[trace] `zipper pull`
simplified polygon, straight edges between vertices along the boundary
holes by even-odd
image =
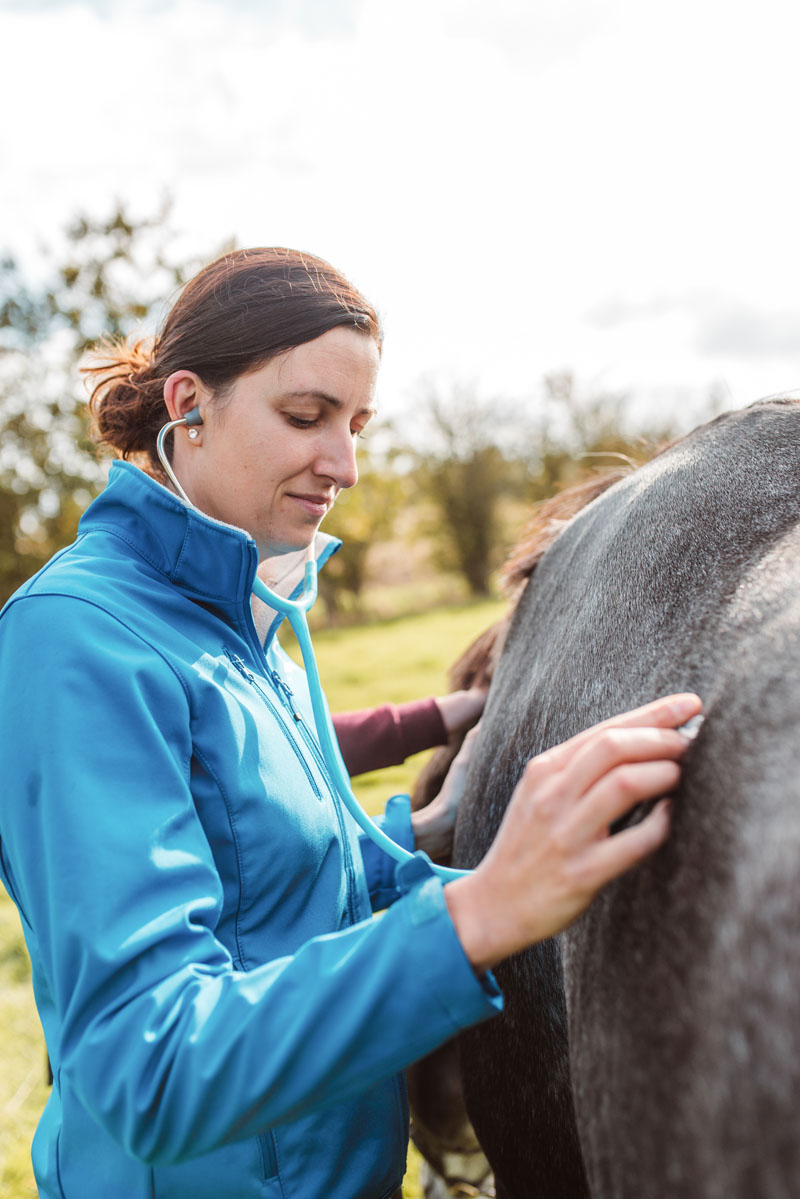
[[[235,654],[228,648],[224,646],[224,653],[232,664],[246,680],[252,683],[255,681],[253,675],[248,669],[246,665],[240,657]]]
[[[273,682],[277,690],[283,693],[285,701],[291,712],[296,722],[302,722],[302,715],[297,709],[293,702],[293,691],[288,685],[280,676],[276,670],[272,670],[271,674]]]

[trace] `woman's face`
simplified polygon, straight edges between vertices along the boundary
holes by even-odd
[[[170,409],[182,416],[197,403],[203,418],[196,440],[190,440],[185,429],[177,430],[174,458],[175,472],[193,503],[204,513],[247,531],[257,543],[260,559],[308,546],[340,490],[357,483],[356,440],[373,414],[379,355],[374,339],[351,328],[339,327],[274,359],[255,372],[241,376],[218,404],[195,376],[179,371],[173,388]]]

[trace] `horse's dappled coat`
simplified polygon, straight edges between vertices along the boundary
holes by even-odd
[[[774,400],[721,418],[698,430],[605,493],[571,522],[538,564],[516,610],[491,691],[459,819],[454,861],[476,865],[495,835],[513,788],[528,758],[606,717],[672,691],[695,690],[705,699],[706,723],[687,756],[669,842],[652,861],[609,887],[569,932],[499,966],[497,973],[507,998],[504,1017],[466,1036],[461,1050],[470,1113],[505,1194],[516,1199],[577,1199],[586,1192],[580,1150],[594,1199],[780,1199],[795,1193],[800,1177],[797,1119],[800,1096],[800,939],[797,934],[800,863],[800,403]]]

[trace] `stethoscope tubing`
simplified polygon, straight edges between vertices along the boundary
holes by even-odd
[[[251,591],[255,596],[287,618],[297,640],[306,674],[316,734],[330,779],[340,801],[366,835],[382,850],[399,863],[410,860],[415,856],[384,833],[363,809],[352,790],[348,772],[342,758],[335,731],[325,701],[306,614],[316,601],[318,590],[318,573],[311,543],[308,550],[301,593],[296,599],[288,599],[274,592],[256,574]],[[178,426],[202,423],[195,408],[189,418],[183,418],[166,423],[159,432],[156,445],[161,464],[183,501],[190,507],[195,507],[175,475],[164,447],[165,437]],[[430,863],[437,876],[447,883],[471,872]]]
[[[302,594],[294,600],[277,595],[256,576],[253,586],[253,594],[287,617],[299,646],[306,675],[317,737],[326,766],[339,799],[365,834],[381,849],[399,863],[410,860],[414,855],[389,837],[365,812],[352,790],[331,718],[324,700],[322,687],[306,614],[312,606],[317,596],[317,564],[310,556],[306,562]],[[451,881],[470,872],[431,863],[432,870],[444,881]]]

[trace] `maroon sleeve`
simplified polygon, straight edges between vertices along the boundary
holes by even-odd
[[[350,774],[355,775],[401,763],[411,755],[447,741],[447,734],[437,702],[433,698],[396,705],[387,704],[374,708],[337,714],[332,717],[343,758]]]

